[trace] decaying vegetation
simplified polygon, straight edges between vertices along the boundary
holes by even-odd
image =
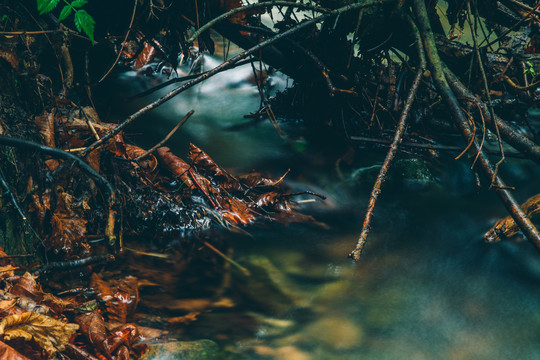
[[[228,262],[247,272],[226,254],[227,244],[217,239],[215,244],[194,236],[211,230],[242,232],[244,227],[267,221],[285,223],[315,220],[294,210],[294,196],[281,187],[285,176],[274,179],[255,173],[241,175],[230,174],[194,143],[188,154],[173,154],[165,145],[169,136],[151,149],[143,149],[130,142],[124,131],[127,126],[179,94],[214,75],[244,63],[261,61],[295,79],[295,85],[273,99],[267,99],[262,86],[263,76],[255,76],[262,100],[256,116],[269,118],[283,137],[275,114],[301,116],[311,140],[333,148],[337,163],[352,161],[357,149],[372,142],[390,147],[372,190],[360,237],[350,256],[357,261],[367,240],[377,200],[395,156],[408,150],[427,157],[449,152],[470,163],[471,171],[485,174],[482,183],[499,196],[511,217],[498,222],[485,236],[491,242],[520,231],[540,248],[540,234],[529,218],[538,212],[538,194],[520,207],[499,173],[508,157],[518,156],[540,164],[539,127],[526,116],[537,104],[538,37],[540,33],[540,2],[530,0],[444,1],[404,0],[326,1],[310,2],[271,1],[244,4],[237,0],[215,1],[191,1],[145,0],[81,3],[87,12],[95,19],[95,26],[75,24],[61,7],[40,15],[34,1],[0,1],[0,158],[3,213],[0,226],[7,253],[29,255],[25,264],[2,263],[1,346],[15,358],[63,357],[93,359],[95,355],[117,360],[140,356],[145,346],[136,345],[144,332],[127,322],[138,301],[136,278],[123,279],[113,290],[95,274],[91,276],[94,295],[83,294],[63,301],[41,290],[31,277],[76,268],[87,268],[113,260],[135,238],[148,237],[167,248],[174,239],[179,263],[186,267],[199,258],[217,268]],[[178,87],[117,124],[109,123],[99,95],[100,86],[114,71],[137,69],[142,76],[169,72]],[[173,76],[180,62],[215,50],[214,31],[244,49],[207,72]],[[48,338],[33,330],[36,323],[63,330]],[[43,314],[20,304],[25,299],[51,308]],[[460,134],[461,143],[445,143],[448,134]],[[96,298],[102,301],[90,310],[80,310]],[[171,130],[171,134],[188,121],[192,111]],[[495,138],[498,146],[490,145],[488,139]]]

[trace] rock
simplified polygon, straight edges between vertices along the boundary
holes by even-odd
[[[279,348],[275,351],[274,358],[276,360],[309,360],[312,358],[307,353],[299,349],[294,346],[285,346]]]
[[[186,360],[219,360],[220,350],[218,345],[214,342],[210,340],[202,339],[204,340],[192,341],[178,341],[159,344],[148,344],[149,350],[140,360],[175,360],[179,359]]]
[[[384,185],[397,188],[404,188],[410,190],[422,190],[436,184],[436,180],[428,168],[422,160],[417,158],[404,159],[395,160],[391,165]],[[375,165],[370,167],[360,168],[351,173],[350,180],[354,186],[363,189],[364,187],[371,188],[377,177],[382,165]]]
[[[417,158],[411,158],[409,159],[401,159],[396,161],[392,164],[389,176],[391,182],[401,182],[404,187],[411,190],[422,189],[434,184],[435,184],[435,179],[423,161]]]
[[[307,301],[298,294],[293,292],[297,286],[288,278],[286,274],[277,267],[267,258],[263,256],[253,255],[239,261],[250,270],[251,276],[235,275],[234,287],[250,308],[272,315],[280,315],[296,307],[307,306]]]
[[[305,334],[312,341],[314,340],[325,345],[336,349],[345,350],[356,348],[361,344],[364,337],[364,330],[356,324],[345,318],[337,317],[327,317],[310,324],[305,330]]]
[[[266,316],[256,313],[249,314],[256,320],[258,324],[258,328],[256,334],[258,338],[273,337],[283,336],[286,333],[291,331],[296,325],[294,321],[285,319],[280,319]]]

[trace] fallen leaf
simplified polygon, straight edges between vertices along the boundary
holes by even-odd
[[[53,249],[57,253],[61,251],[68,255],[70,255],[76,252],[80,254],[88,251],[88,245],[84,242],[86,231],[86,226],[87,220],[76,211],[73,206],[75,198],[68,193],[59,189],[57,196],[57,206],[51,218],[52,230],[49,239],[49,247]]]
[[[156,151],[160,160],[170,172],[181,180],[184,184],[184,185],[190,189],[195,189],[196,187],[194,183],[190,177],[189,178],[188,172],[191,168],[191,166],[181,159],[170,152],[168,147],[160,147]]]
[[[112,359],[111,354],[105,342],[107,338],[107,331],[103,317],[97,311],[93,311],[77,316],[75,320],[79,324],[81,332],[83,333],[90,343],[92,345],[100,351],[107,359]]]
[[[198,167],[210,173],[214,177],[223,177],[227,179],[233,178],[223,170],[220,166],[216,164],[214,160],[209,157],[205,152],[190,142],[190,148],[188,156]]]
[[[12,309],[16,309],[17,299],[12,299],[10,300],[0,300],[0,316],[3,317],[10,315],[16,312],[11,312],[14,310]],[[24,311],[19,311],[22,312]]]
[[[105,302],[110,301],[113,297],[113,291],[101,278],[97,273],[93,273],[91,276],[91,280],[90,285],[93,289],[96,294],[97,298]]]
[[[133,66],[133,69],[136,70],[141,69],[143,66],[148,64],[152,62],[154,58],[157,54],[155,47],[151,44],[147,42],[144,43],[144,47],[143,49],[137,57]]]
[[[75,324],[65,323],[48,316],[31,312],[26,312],[18,315],[10,315],[4,318],[0,322],[0,334],[4,335],[4,340],[9,340],[15,338],[22,338],[27,341],[34,339],[38,342],[43,349],[52,357],[58,351],[62,351],[71,337],[79,327]]]
[[[0,266],[0,279],[4,279],[9,278],[14,276],[14,270],[20,269],[19,268],[12,265],[7,265],[5,266]]]
[[[0,58],[2,58],[8,62],[12,67],[14,70],[18,70],[19,64],[20,62],[18,57],[15,51],[11,50],[0,49]]]
[[[3,342],[0,341],[0,359],[3,360],[29,360],[28,358],[21,354],[17,351]]]
[[[41,115],[35,117],[34,121],[40,132],[43,137],[44,143],[47,146],[51,147],[55,147],[55,141],[54,118],[54,109],[50,112],[45,112]]]
[[[152,172],[155,170],[158,164],[156,157],[152,154],[149,154],[142,159],[137,162],[145,170]],[[146,150],[136,146],[127,144],[125,145],[126,151],[126,155],[128,159],[135,159],[142,155],[146,153]],[[134,165],[138,166],[137,164]]]
[[[34,277],[27,271],[15,284],[10,290],[11,294],[22,297],[28,298],[36,302],[40,302],[44,294],[40,286],[36,281]]]

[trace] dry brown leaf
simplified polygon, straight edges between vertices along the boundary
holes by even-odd
[[[15,51],[12,50],[0,49],[0,58],[2,58],[8,62],[13,68],[14,70],[18,70],[20,61]]]
[[[49,113],[45,112],[41,115],[35,117],[34,121],[36,125],[40,131],[42,135],[44,140],[44,144],[50,147],[55,147],[55,141],[54,118],[54,110]]]
[[[51,198],[51,191],[48,189],[42,193],[41,197],[36,193],[32,194],[32,202],[30,206],[30,212],[35,212],[39,222],[40,226],[42,226],[47,214],[47,212],[51,210],[50,202]]]
[[[91,277],[91,286],[96,293],[97,298],[104,302],[106,308],[109,321],[117,323],[125,323],[127,318],[127,304],[124,302],[117,299],[116,298],[112,288],[104,281],[103,281],[99,275],[94,272]],[[125,297],[129,299],[129,295],[126,294]]]
[[[255,220],[255,215],[252,209],[249,208],[246,203],[238,199],[234,198],[230,198],[220,197],[218,201],[222,207],[221,214],[225,220],[232,224],[241,225],[246,225],[250,223]]]
[[[48,159],[44,161],[47,168],[47,170],[52,172],[53,171],[57,169],[60,163],[57,159]]]
[[[94,346],[104,355],[109,359],[111,359],[111,355],[109,350],[105,343],[107,336],[107,331],[103,317],[96,311],[92,311],[94,312],[89,312],[76,317],[76,321],[79,325],[82,333],[86,336],[90,343]]]
[[[37,302],[41,301],[42,297],[43,297],[43,293],[40,286],[36,281],[34,277],[27,271],[17,282],[10,290],[11,294],[22,297],[25,297]]]
[[[50,237],[50,242],[49,246],[53,248],[57,253],[61,251],[68,255],[77,251],[80,252],[86,250],[84,241],[86,230],[86,223],[88,222],[73,209],[73,205],[75,198],[69,194],[59,189],[57,199],[57,205],[54,213],[51,218],[52,230]]]
[[[0,341],[0,360],[29,360],[27,357],[21,354],[17,351],[3,342]]]
[[[177,177],[190,189],[195,189],[195,185],[191,178],[189,177],[188,172],[191,168],[191,166],[181,159],[170,152],[168,147],[160,147],[156,151],[160,160],[167,168],[171,173]]]
[[[152,173],[156,168],[158,164],[156,157],[152,154],[149,154],[142,159],[138,161],[142,168]],[[142,155],[146,153],[146,150],[136,146],[132,145],[126,144],[126,154],[128,159],[135,159]]]
[[[0,279],[4,279],[9,278],[14,276],[14,270],[20,269],[19,268],[12,265],[7,265],[5,266],[0,266]]]
[[[143,66],[148,64],[153,61],[154,57],[158,54],[155,48],[151,43],[145,42],[143,50],[141,52],[136,59],[134,64],[132,68],[135,70],[141,69]]]
[[[10,300],[0,300],[0,316],[4,317],[11,314],[11,310],[15,307],[17,303],[17,299],[12,299]],[[1,356],[0,358],[1,360]]]
[[[106,302],[113,298],[113,291],[101,278],[97,273],[93,273],[91,276],[91,280],[90,285],[92,287],[98,298],[99,299]]]
[[[71,337],[79,327],[77,324],[65,323],[48,316],[32,312],[26,312],[18,315],[10,315],[4,318],[0,322],[0,334],[4,335],[4,339],[8,340],[16,338],[22,338],[27,341],[34,339],[52,358],[57,351],[62,351]]]
[[[100,172],[100,157],[101,152],[99,151],[93,151],[89,153],[86,158],[91,167],[98,173]]]
[[[199,167],[197,168],[203,169],[208,172],[214,177],[224,177],[228,180],[231,176],[226,173],[220,166],[216,164],[214,160],[209,157],[205,152],[190,142],[190,149],[188,155],[191,160]]]
[[[55,313],[60,314],[67,308],[73,308],[76,304],[72,301],[67,301],[58,297],[55,296],[49,293],[45,293],[42,299],[42,303],[52,309]]]

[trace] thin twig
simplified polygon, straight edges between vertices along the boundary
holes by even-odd
[[[40,275],[53,270],[60,271],[68,271],[72,269],[87,266],[92,264],[101,263],[105,263],[110,262],[115,260],[114,256],[110,254],[100,255],[92,256],[85,258],[75,260],[71,260],[59,262],[51,262],[39,268],[35,273],[35,275]]]
[[[331,10],[323,8],[319,6],[307,4],[285,1],[269,1],[267,2],[256,3],[236,8],[235,8],[213,19],[201,27],[188,39],[187,43],[190,44],[197,38],[205,31],[212,27],[219,22],[224,20],[236,14],[258,8],[267,8],[277,6],[286,6],[298,8],[300,9],[317,11],[323,13],[330,13]]]
[[[399,147],[405,147],[422,149],[427,150],[445,151],[452,152],[461,152],[463,148],[459,146],[445,145],[422,143],[406,142],[402,142]],[[370,143],[374,143],[384,145],[390,145],[392,141],[388,139],[373,138],[358,136],[350,136],[349,140],[354,141]],[[510,153],[506,152],[506,156],[509,157],[519,158],[522,159],[526,157],[522,154],[517,152],[512,152]],[[496,151],[489,150],[484,148],[484,152],[491,155],[500,155],[500,153]]]
[[[191,110],[191,111],[187,113],[177,125],[166,135],[164,139],[163,139],[150,149],[138,157],[134,159],[134,161],[138,161],[142,159],[153,152],[158,148],[162,146],[166,141],[168,141],[173,134],[189,119],[194,112],[194,110]]]
[[[240,270],[244,275],[249,276],[251,275],[250,271],[246,268],[241,265],[240,264],[229,257],[222,252],[206,241],[204,241],[203,244],[213,251],[218,255],[231,264]]]
[[[131,31],[135,16],[137,7],[138,0],[134,0],[133,10],[132,15],[128,29],[121,44],[121,48],[120,49],[115,60],[108,70],[101,78],[97,83],[101,83],[110,73],[114,68],[118,62],[125,46],[127,40]]]
[[[472,31],[472,33],[474,48],[483,82],[484,88],[485,93],[488,100],[488,109],[491,117],[494,118],[493,106],[489,89],[489,87],[482,59],[480,55],[477,39],[477,35],[475,31]],[[490,188],[493,186],[496,177],[498,173],[499,167],[505,160],[505,155],[500,133],[499,128],[497,125],[497,122],[493,122],[498,142],[501,155],[501,159],[495,164],[495,168],[491,179]],[[472,30],[471,11],[470,2],[467,2],[468,22]],[[474,133],[471,139],[475,139]],[[483,144],[483,140],[480,147],[481,150]],[[478,153],[476,157],[478,159]]]
[[[447,66],[443,64],[444,74],[453,91],[461,97],[466,98],[476,103],[482,110],[486,122],[490,125],[494,122],[496,122],[504,141],[529,158],[539,164],[540,164],[540,146],[538,145],[528,138],[520,134],[510,125],[495,114],[493,119],[486,105],[473,94],[471,92],[457,77]]]
[[[27,217],[19,205],[17,200],[14,194],[11,190],[7,182],[3,173],[2,169],[0,167],[0,186],[4,189],[4,193],[8,195],[12,203],[21,217],[23,221],[27,221]]]
[[[44,34],[57,33],[62,32],[61,28],[56,30],[50,30],[30,31],[4,31],[0,32],[0,35],[6,36],[29,35],[35,35]]]
[[[387,173],[400,145],[406,128],[406,121],[409,115],[410,110],[426,67],[426,62],[423,47],[422,49],[421,39],[416,26],[413,21],[409,18],[414,34],[417,40],[416,42],[419,60],[417,72],[411,86],[398,123],[391,146],[388,152],[374,184],[370,197],[360,236],[354,249],[349,255],[353,260],[358,261],[366,242],[370,229],[376,202],[381,191],[381,187],[386,177]]]
[[[100,138],[93,124],[88,117],[85,110],[81,107],[79,107],[80,112],[82,113],[88,126],[95,137],[97,141]],[[73,151],[72,149],[71,151]]]

